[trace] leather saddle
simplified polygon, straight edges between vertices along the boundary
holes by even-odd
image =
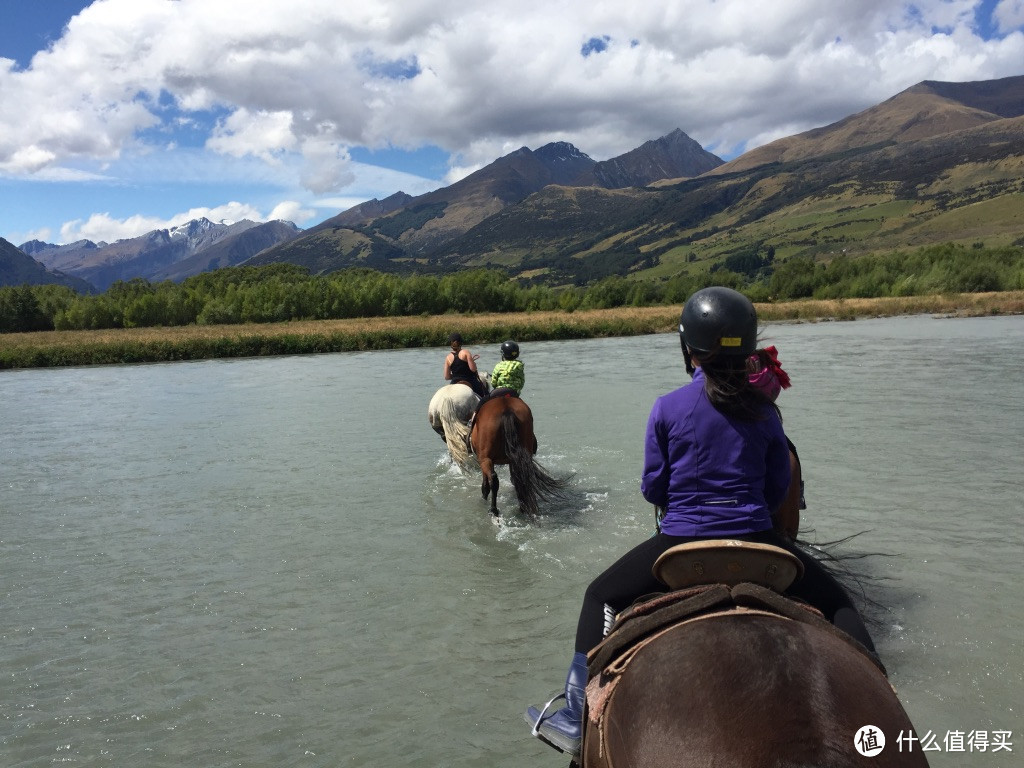
[[[815,607],[780,594],[803,573],[802,563],[791,553],[776,546],[733,540],[708,540],[678,545],[666,551],[656,562],[653,569],[655,576],[669,587],[670,591],[642,597],[618,615],[607,637],[588,653],[588,668],[590,679],[617,674],[631,658],[636,648],[664,630],[681,623],[739,611],[766,613],[809,624],[841,638],[869,657],[884,675],[887,671],[878,659],[853,638],[835,627]]]

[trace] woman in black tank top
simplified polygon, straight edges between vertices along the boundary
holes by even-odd
[[[448,338],[452,350],[446,358],[444,368],[444,378],[454,384],[460,381],[464,381],[481,397],[486,397],[487,393],[486,388],[480,380],[473,357],[470,352],[462,347],[462,338],[460,334],[454,333]]]

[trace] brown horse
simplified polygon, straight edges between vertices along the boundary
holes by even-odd
[[[800,514],[803,491],[802,486],[802,471],[801,464],[795,449],[791,448],[789,455],[791,471],[791,482],[783,501],[773,515],[773,523],[776,530],[792,540],[797,538],[800,525]]]
[[[864,649],[815,613],[763,586],[748,584],[695,586],[686,593],[676,592],[657,599],[658,608],[633,607],[620,616],[608,637],[589,654],[590,671],[582,759],[583,768],[642,766],[646,768],[791,768],[799,765],[826,768],[927,768],[927,763],[908,716],[878,664]]]
[[[490,512],[498,517],[497,498],[499,482],[494,465],[508,465],[511,479],[518,499],[520,511],[531,516],[538,515],[538,501],[557,497],[567,484],[567,480],[553,477],[534,460],[538,442],[533,429],[533,415],[527,404],[519,398],[511,395],[498,395],[484,401],[475,415],[470,438],[473,451],[480,465],[483,475],[481,490],[483,498],[490,500]]]

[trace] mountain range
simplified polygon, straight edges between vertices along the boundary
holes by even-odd
[[[679,129],[610,160],[597,162],[571,144],[557,141],[536,150],[522,147],[449,186],[413,198],[400,193],[383,201],[370,201],[322,222],[292,242],[276,245],[249,261],[254,266],[286,261],[303,265],[315,273],[351,266],[366,266],[381,270],[446,269],[438,257],[479,226],[549,187],[611,190],[634,186],[640,187],[665,178],[695,177],[723,163]]]
[[[84,280],[98,290],[103,291],[116,281],[140,277],[157,281],[168,279],[180,280],[190,275],[222,267],[237,265],[270,246],[298,236],[301,231],[291,222],[275,221],[260,223],[247,220],[214,223],[204,217],[170,229],[158,229],[141,236],[109,243],[84,240],[64,245],[54,245],[35,240],[22,244],[19,248],[47,269]]]
[[[94,291],[93,286],[81,279],[48,268],[25,252],[24,248],[20,249],[0,237],[0,286],[57,284],[67,286],[80,293],[90,293]]]
[[[316,274],[357,265],[398,272],[441,272],[480,266],[500,267],[516,277],[556,284],[583,283],[615,273],[660,280],[678,273],[726,266],[739,271],[770,254],[772,259],[807,257],[825,261],[842,252],[853,256],[941,242],[1024,246],[1024,76],[969,83],[922,82],[879,104],[830,125],[774,141],[725,163],[678,130],[618,157],[598,162],[565,141],[513,152],[451,185],[414,198],[402,192],[360,204],[302,232],[287,222],[216,224],[205,220],[112,244],[83,242],[57,246],[32,241],[20,247],[44,269],[85,280],[101,290],[120,279],[180,280],[191,274],[234,264],[298,263]]]

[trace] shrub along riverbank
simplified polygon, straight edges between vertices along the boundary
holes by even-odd
[[[452,314],[237,325],[196,325],[172,327],[14,333],[0,334],[0,369],[160,362],[202,359],[339,352],[398,348],[446,346],[448,333],[458,329],[468,344],[498,343],[510,337],[522,342],[636,335],[674,331],[681,307],[675,305],[566,312],[548,311],[489,314]],[[851,320],[856,318],[916,314],[975,316],[998,314],[1024,314],[1024,291],[867,299],[807,300],[756,304],[761,322]]]
[[[515,279],[498,269],[470,269],[442,275],[381,273],[367,268],[351,268],[314,276],[298,265],[274,264],[258,267],[228,267],[192,276],[179,283],[168,281],[154,283],[142,278],[114,282],[102,295],[79,295],[67,287],[53,285],[0,287],[0,333],[16,332],[238,324],[475,313],[564,312],[631,307],[680,306],[696,289],[719,284],[740,290],[756,303],[851,297],[876,298],[1024,290],[1024,247],[985,248],[980,242],[976,248],[950,244],[852,259],[841,255],[820,263],[805,257],[776,262],[773,254],[734,253],[720,265],[678,274],[664,281],[641,280],[615,274],[586,286],[551,286],[531,280]]]

